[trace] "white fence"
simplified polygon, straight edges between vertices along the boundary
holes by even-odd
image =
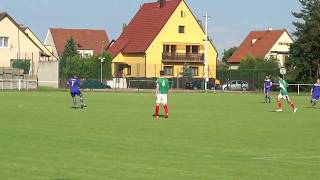
[[[33,80],[15,79],[0,79],[0,89],[3,90],[33,90],[37,89],[37,80]]]
[[[309,90],[310,89],[313,87],[313,84],[289,84],[289,86],[295,86],[297,89],[297,94],[300,95],[301,93],[301,91],[303,87]],[[310,90],[309,92],[311,92]]]
[[[309,93],[311,92],[311,88],[312,88],[314,84],[288,84],[290,89],[291,90],[293,89],[291,88],[290,87],[290,86],[295,88],[292,88],[294,89],[298,96],[299,95],[303,93],[303,92],[305,93]],[[279,83],[273,83],[274,86],[279,86]]]

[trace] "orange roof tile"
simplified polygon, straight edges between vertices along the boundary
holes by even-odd
[[[81,29],[72,29],[54,28],[50,28],[50,31],[52,35],[54,43],[56,47],[59,56],[62,56],[67,40],[72,36],[77,46],[77,49],[82,50],[93,50],[94,54],[95,55],[100,54],[102,49],[102,47],[105,51],[106,49],[109,44],[109,40],[107,34],[105,30],[101,30]]]

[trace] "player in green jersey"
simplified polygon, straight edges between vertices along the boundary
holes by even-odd
[[[169,83],[168,79],[164,77],[165,73],[164,71],[160,71],[160,78],[157,79],[156,84],[155,97],[156,101],[156,105],[155,116],[154,114],[156,121],[159,117],[159,112],[160,104],[162,104],[164,108],[165,113],[164,117],[167,118],[168,118],[169,114],[168,112],[167,97],[168,92],[169,88]]]
[[[279,75],[279,80],[280,94],[278,96],[278,108],[277,112],[281,112],[283,111],[282,106],[282,102],[281,100],[283,99],[287,101],[290,106],[293,110],[293,112],[297,112],[298,109],[296,108],[294,104],[290,99],[288,93],[287,87],[289,86],[287,82],[280,76]]]

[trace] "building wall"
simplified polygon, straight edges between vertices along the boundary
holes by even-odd
[[[31,67],[30,74],[35,75],[36,75],[39,60],[41,60],[40,54],[41,50],[21,31],[20,30],[9,18],[5,17],[0,23],[0,36],[10,37],[9,38],[9,43],[8,41],[9,47],[7,48],[0,48],[0,67],[10,67],[10,60],[13,59],[18,59],[20,56],[20,59],[28,59],[32,60],[31,63]],[[20,47],[19,49],[19,45],[20,43]]]
[[[184,1],[182,1],[168,21],[164,27],[146,51],[147,57],[147,64],[155,64],[158,69],[162,69],[163,65],[162,60],[163,44],[177,44],[177,51],[179,54],[179,49],[185,52],[183,49],[179,48],[179,45],[200,45],[200,53],[204,53],[204,44],[205,34],[194,17],[192,13]],[[208,43],[208,63],[212,77],[215,78],[216,76],[216,68],[217,52],[211,43]],[[203,68],[201,68],[201,65],[193,64],[188,64],[190,65],[199,66],[199,77],[203,77]],[[185,33],[179,33],[178,30],[179,26],[185,26]],[[147,69],[147,77],[154,75],[154,71]],[[182,66],[178,64],[174,65],[174,69],[180,69],[181,71]],[[181,11],[183,11],[184,17],[181,17]],[[159,71],[156,75],[159,76]]]
[[[289,53],[290,49],[290,44],[294,43],[293,42],[292,38],[290,36],[286,31],[279,39],[272,48],[271,50],[266,57],[274,56],[278,59],[279,59],[280,66],[284,66],[285,60],[287,55],[288,58],[288,55],[278,54],[270,53],[273,51],[285,52]]]
[[[44,44],[50,51],[51,49],[51,51],[55,57],[59,57],[57,50],[55,46],[53,38],[50,30],[48,30]]]
[[[94,51],[92,50],[78,50],[78,53],[83,57],[90,57],[94,55]]]
[[[132,73],[128,74],[128,68],[125,68],[123,72],[126,77],[145,77],[145,71],[146,67],[145,62],[145,54],[126,54],[124,55],[120,53],[114,58],[113,63],[112,74],[118,73],[117,68],[116,66],[122,63],[125,63],[131,66],[131,72]]]
[[[38,85],[42,87],[49,87],[58,88],[59,82],[59,62],[57,61],[41,61],[40,63],[39,61],[38,77]]]

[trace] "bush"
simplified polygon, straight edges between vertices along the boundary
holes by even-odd
[[[29,74],[30,67],[31,65],[30,60],[22,60],[14,59],[16,60],[12,60],[12,67],[15,68],[24,70],[24,74]]]
[[[111,89],[111,87],[107,85],[100,82],[101,81],[93,80],[87,80],[82,83],[82,88],[87,89]]]

